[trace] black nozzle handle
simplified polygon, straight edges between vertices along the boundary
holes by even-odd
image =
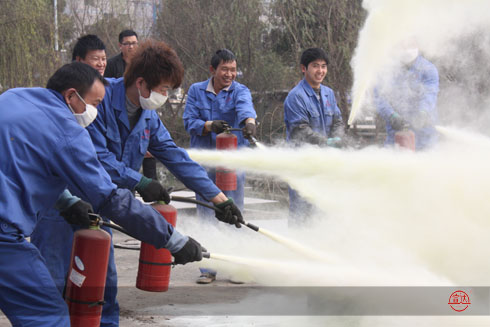
[[[209,208],[218,212],[222,212],[222,210],[221,209],[209,204],[208,203],[196,200],[190,198],[177,196],[171,195],[171,200],[173,201],[191,203],[201,205],[205,207]],[[245,223],[246,226],[253,230],[257,232],[259,231],[259,227],[250,223]]]
[[[251,229],[257,232],[259,231],[259,227],[253,224],[246,222],[244,224]]]
[[[253,136],[250,136],[246,137],[249,142],[251,147],[256,147],[258,142],[256,138]],[[226,132],[230,132],[234,131],[243,132],[243,129],[241,128],[236,128],[228,127],[227,129],[226,127]]]
[[[88,213],[89,219],[92,219],[90,220],[98,222],[102,221],[102,217],[99,215],[95,213],[90,212]]]

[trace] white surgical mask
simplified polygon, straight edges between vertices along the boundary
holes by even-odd
[[[87,104],[79,94],[77,91],[76,93],[79,98],[85,105],[85,110],[83,113],[79,114],[74,111],[70,104],[68,104],[68,106],[74,115],[78,123],[84,128],[88,126],[96,119],[98,111],[97,110],[93,105]]]
[[[143,109],[151,110],[155,110],[163,106],[167,100],[169,96],[165,96],[157,92],[151,91],[149,98],[145,98],[141,96],[139,89],[138,88],[139,98],[140,104]]]
[[[419,54],[419,52],[418,48],[410,48],[412,49],[407,49],[402,52],[401,57],[400,59],[403,64],[407,64],[410,63],[416,59]]]

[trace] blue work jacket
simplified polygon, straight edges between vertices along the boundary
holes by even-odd
[[[91,137],[100,161],[111,177],[113,182],[120,187],[133,190],[142,177],[139,171],[145,154],[148,150],[153,156],[164,164],[169,170],[173,174],[188,187],[208,200],[218,195],[220,191],[208,177],[204,168],[190,158],[185,150],[176,145],[155,110],[142,110],[141,116],[131,131],[126,108],[126,91],[123,78],[109,81],[103,101],[98,108],[98,115],[96,119],[87,129]]]
[[[327,138],[340,131],[343,127],[341,112],[337,105],[336,99],[333,90],[323,85],[320,86],[320,102],[315,92],[304,78],[289,92],[284,103],[284,117],[286,128],[287,140],[289,141],[292,130],[302,124],[307,124],[315,132],[319,133]]]
[[[235,81],[233,81],[228,90],[221,90],[217,95],[206,91],[210,79],[202,82],[194,83],[188,91],[185,109],[183,116],[184,124],[186,131],[190,134],[191,138],[190,146],[195,148],[216,149],[216,133],[203,134],[204,125],[206,121],[217,120],[224,120],[233,128],[243,128],[246,118],[256,118],[256,113],[253,106],[251,94],[249,90],[246,86]],[[246,146],[250,143],[243,136],[242,131],[237,132],[232,132],[237,136],[238,147]]]
[[[419,55],[410,66],[406,68],[402,67],[382,84],[377,86],[374,92],[374,102],[380,116],[385,120],[387,137],[385,142],[386,146],[394,144],[394,138],[395,132],[390,123],[390,117],[395,111],[410,124],[419,111],[425,111],[430,119],[429,125],[420,129],[410,128],[415,134],[416,144],[416,149],[422,149],[436,142],[438,134],[434,127],[438,123],[437,100],[439,89],[439,77],[437,69],[434,65],[422,56]]]
[[[61,94],[52,90],[41,88],[19,88],[9,90],[0,96],[0,232],[14,229],[16,234],[27,236],[31,234],[40,218],[46,215],[48,210],[52,209],[63,190],[67,188],[75,195],[92,204],[95,211],[111,219],[128,230],[132,236],[158,247],[165,247],[173,232],[173,227],[169,224],[152,208],[135,199],[129,191],[117,189],[98,160],[88,132],[78,124],[74,116],[66,104]]]

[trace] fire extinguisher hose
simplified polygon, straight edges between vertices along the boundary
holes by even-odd
[[[100,224],[102,225],[119,231],[130,236],[128,231],[123,228],[123,227],[107,222],[104,221]]]
[[[217,208],[214,206],[208,203],[201,201],[196,200],[189,198],[171,195],[171,200],[173,201],[191,203],[200,205],[216,211],[221,212],[221,209]],[[250,223],[245,222],[247,223],[244,224],[251,229],[257,232],[259,231],[259,227]]]
[[[89,213],[90,218],[97,221],[98,226],[105,226],[119,231],[129,236],[131,236],[127,230],[120,226],[105,221],[97,214],[93,213]],[[208,203],[185,197],[171,195],[171,200],[178,202],[191,203],[203,206],[219,212],[222,210],[214,206]],[[259,232],[260,228],[253,224],[246,222],[243,224],[256,232]],[[121,246],[115,246],[116,247],[134,250],[139,250],[139,248],[133,248]]]
[[[128,231],[123,228],[123,227],[104,221],[100,215],[94,213],[90,213],[88,214],[90,218],[91,219],[96,222],[96,223],[99,227],[101,226],[105,226],[119,231],[129,236],[131,236]]]

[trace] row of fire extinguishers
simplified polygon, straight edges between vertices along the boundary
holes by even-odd
[[[65,300],[69,308],[71,326],[95,327],[100,325],[106,278],[111,242],[111,236],[99,227],[103,225],[127,233],[124,229],[116,225],[103,221],[101,217],[96,214],[90,214],[92,221],[88,229],[80,229],[74,233],[71,257],[65,289]],[[171,253],[165,249],[157,249],[152,245],[141,241],[136,287],[142,290],[154,292],[164,292],[168,290],[172,260]],[[175,227],[177,215],[176,209],[170,205],[156,203],[151,205],[171,224]]]
[[[88,229],[81,229],[74,233],[71,257],[65,291],[65,300],[69,308],[71,324],[72,327],[95,327],[100,325],[104,295],[105,284],[111,241],[110,235],[99,227],[104,225],[118,230],[127,233],[124,229],[116,225],[105,222],[97,214],[91,214],[92,224]],[[168,290],[172,263],[172,255],[167,249],[157,249],[152,245],[141,242],[138,271],[136,285],[138,289],[154,292],[164,292]],[[216,167],[216,185],[223,191],[236,190],[237,184],[235,171],[224,167]],[[237,150],[237,136],[230,132],[236,130],[231,128],[216,136],[216,149],[221,150]],[[175,227],[177,216],[177,210],[171,205],[156,203],[151,205],[171,224]],[[197,203],[198,201],[173,196],[172,200]],[[253,137],[250,144],[257,142]]]

